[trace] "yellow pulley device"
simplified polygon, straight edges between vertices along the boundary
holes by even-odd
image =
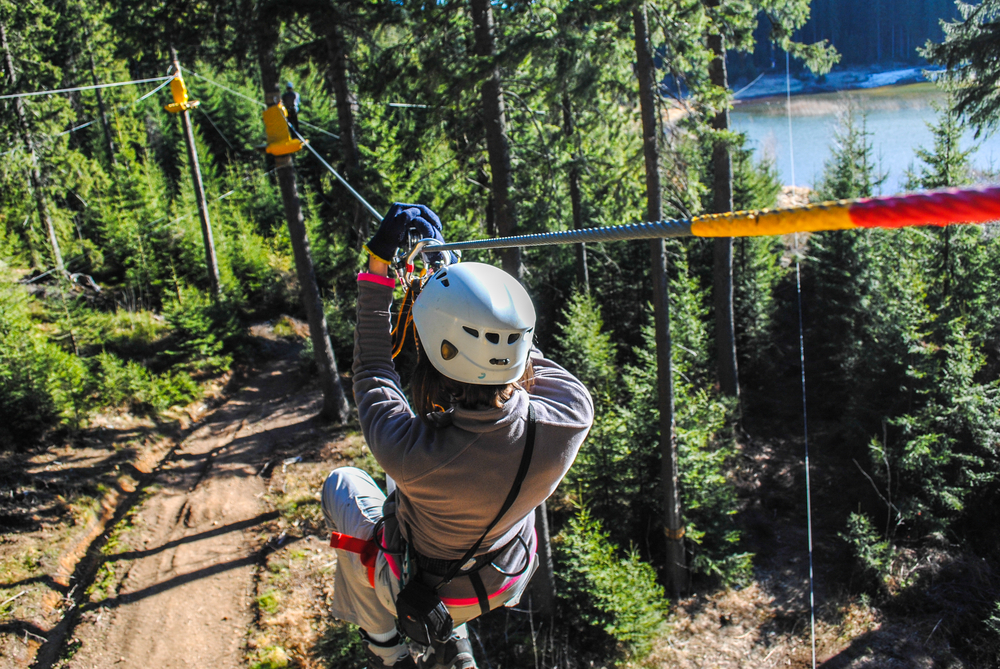
[[[165,110],[171,113],[179,113],[183,111],[193,109],[200,105],[200,101],[188,99],[188,90],[179,72],[171,81],[170,87],[174,102],[164,106]]]
[[[287,111],[283,104],[278,103],[266,108],[263,113],[263,118],[267,139],[267,143],[259,148],[269,154],[277,156],[292,154],[301,150],[304,146],[305,142],[297,138],[292,138],[289,129],[287,118]]]

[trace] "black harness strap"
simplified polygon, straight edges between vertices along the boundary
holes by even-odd
[[[468,575],[471,583],[473,587],[481,610],[481,614],[484,615],[490,611],[487,591],[480,575],[478,572],[474,572]]]

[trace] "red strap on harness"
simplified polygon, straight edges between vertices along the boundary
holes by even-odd
[[[373,540],[364,540],[337,532],[331,532],[331,547],[358,554],[363,565],[367,566],[368,574],[368,579],[372,587],[374,587],[374,580],[375,564],[379,549],[379,545]]]

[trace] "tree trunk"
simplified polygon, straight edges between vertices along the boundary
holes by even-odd
[[[357,100],[350,88],[350,84],[346,44],[340,29],[337,25],[331,24],[326,39],[330,57],[329,80],[335,93],[339,128],[340,141],[347,180],[357,189],[360,184],[360,153],[357,142],[355,116],[358,106]],[[354,203],[354,221],[355,249],[360,249],[370,236],[370,214],[359,202]]]
[[[496,227],[499,235],[508,236],[516,232],[516,216],[510,196],[512,181],[510,153],[506,127],[505,106],[499,67],[491,61],[489,74],[483,83],[481,91],[488,153],[492,175],[491,181],[495,210]],[[475,30],[475,50],[478,57],[492,61],[496,56],[496,49],[490,0],[470,0]],[[521,260],[520,247],[501,250],[503,270],[520,279],[523,275],[524,269]]]
[[[580,181],[579,154],[574,150],[572,163],[568,174],[573,223],[573,227],[578,230],[583,228],[582,196],[580,189]],[[589,293],[589,278],[586,245],[582,243],[577,245],[576,251],[577,259],[577,282],[582,291]],[[568,95],[564,94],[562,102],[564,126],[564,131],[568,139],[576,146],[575,126],[573,120],[571,102]]]
[[[220,278],[210,219],[206,201],[195,140],[188,110],[180,111],[187,151],[191,168],[193,184],[201,227],[206,260],[206,265],[211,291],[214,299],[218,300],[221,294]],[[176,73],[181,71],[176,51],[171,45],[170,49]]]
[[[64,272],[64,263],[54,225],[49,211],[44,188],[44,183],[40,170],[22,97],[14,98],[14,106],[18,120],[21,138],[30,159],[29,177],[40,221],[45,226],[49,240],[55,267],[60,272]],[[12,56],[8,42],[5,24],[0,23],[0,45],[4,52],[9,84],[12,90],[16,90],[17,84]]]
[[[672,378],[672,347],[670,329],[669,291],[665,243],[663,239],[650,241],[654,312],[657,349],[657,368],[661,457],[661,475],[664,489],[665,533],[667,540],[667,568],[670,591],[676,601],[686,581],[686,561],[678,482],[677,455]],[[636,62],[642,122],[647,194],[647,221],[662,221],[662,204],[658,149],[659,126],[656,107],[656,74],[649,38],[646,4],[641,4],[634,12]]]
[[[539,568],[542,578],[536,580],[532,587],[532,608],[544,615],[551,616],[555,610],[556,588],[549,527],[546,502],[542,502],[535,510],[535,525],[537,540],[537,555],[539,562]]]
[[[739,398],[739,389],[735,339],[733,297],[733,241],[730,236],[714,239],[713,293],[715,306],[717,367],[721,390],[726,395]],[[725,213],[733,210],[733,189],[732,162],[727,138],[718,136],[714,137],[712,161],[713,176],[713,213]],[[726,51],[722,34],[718,31],[708,36],[708,44],[714,55],[709,67],[710,81],[715,86],[728,89],[726,66]],[[730,125],[728,103],[712,120],[713,129],[720,132],[728,132]],[[709,8],[718,7],[718,0],[710,0],[706,3]]]
[[[295,170],[291,155],[275,157],[275,168],[280,188],[299,281],[310,330],[310,334],[324,398],[324,403],[320,414],[324,419],[341,424],[347,423],[350,410],[337,369],[335,357],[328,332],[322,301],[316,279],[309,242],[297,189]],[[265,22],[258,20],[261,26],[261,33],[258,37],[258,57],[265,96],[265,103],[270,106],[280,101],[277,70],[274,64],[273,47],[277,40],[272,28],[263,26]]]

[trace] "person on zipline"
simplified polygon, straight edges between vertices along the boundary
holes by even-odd
[[[299,130],[298,114],[300,110],[301,98],[299,93],[294,90],[294,84],[291,82],[286,82],[286,91],[281,95],[282,104],[286,109],[288,122],[297,130]]]
[[[369,669],[427,667],[476,668],[464,623],[499,606],[516,606],[537,566],[534,509],[550,496],[569,469],[594,420],[593,401],[583,384],[532,346],[536,312],[526,291],[515,279],[494,266],[470,262],[443,266],[429,278],[411,306],[419,355],[410,386],[413,404],[408,402],[393,362],[390,315],[395,280],[388,278],[389,262],[414,229],[423,238],[442,240],[440,219],[424,205],[394,204],[367,245],[369,271],[359,274],[353,388],[364,438],[388,477],[389,499],[366,472],[351,467],[335,468],[324,483],[321,505],[330,528],[356,543],[352,549],[339,548],[332,615],[360,626]],[[443,636],[414,661],[397,624],[397,600],[403,587],[423,587],[438,596],[452,618]],[[400,331],[409,326],[401,314]]]

